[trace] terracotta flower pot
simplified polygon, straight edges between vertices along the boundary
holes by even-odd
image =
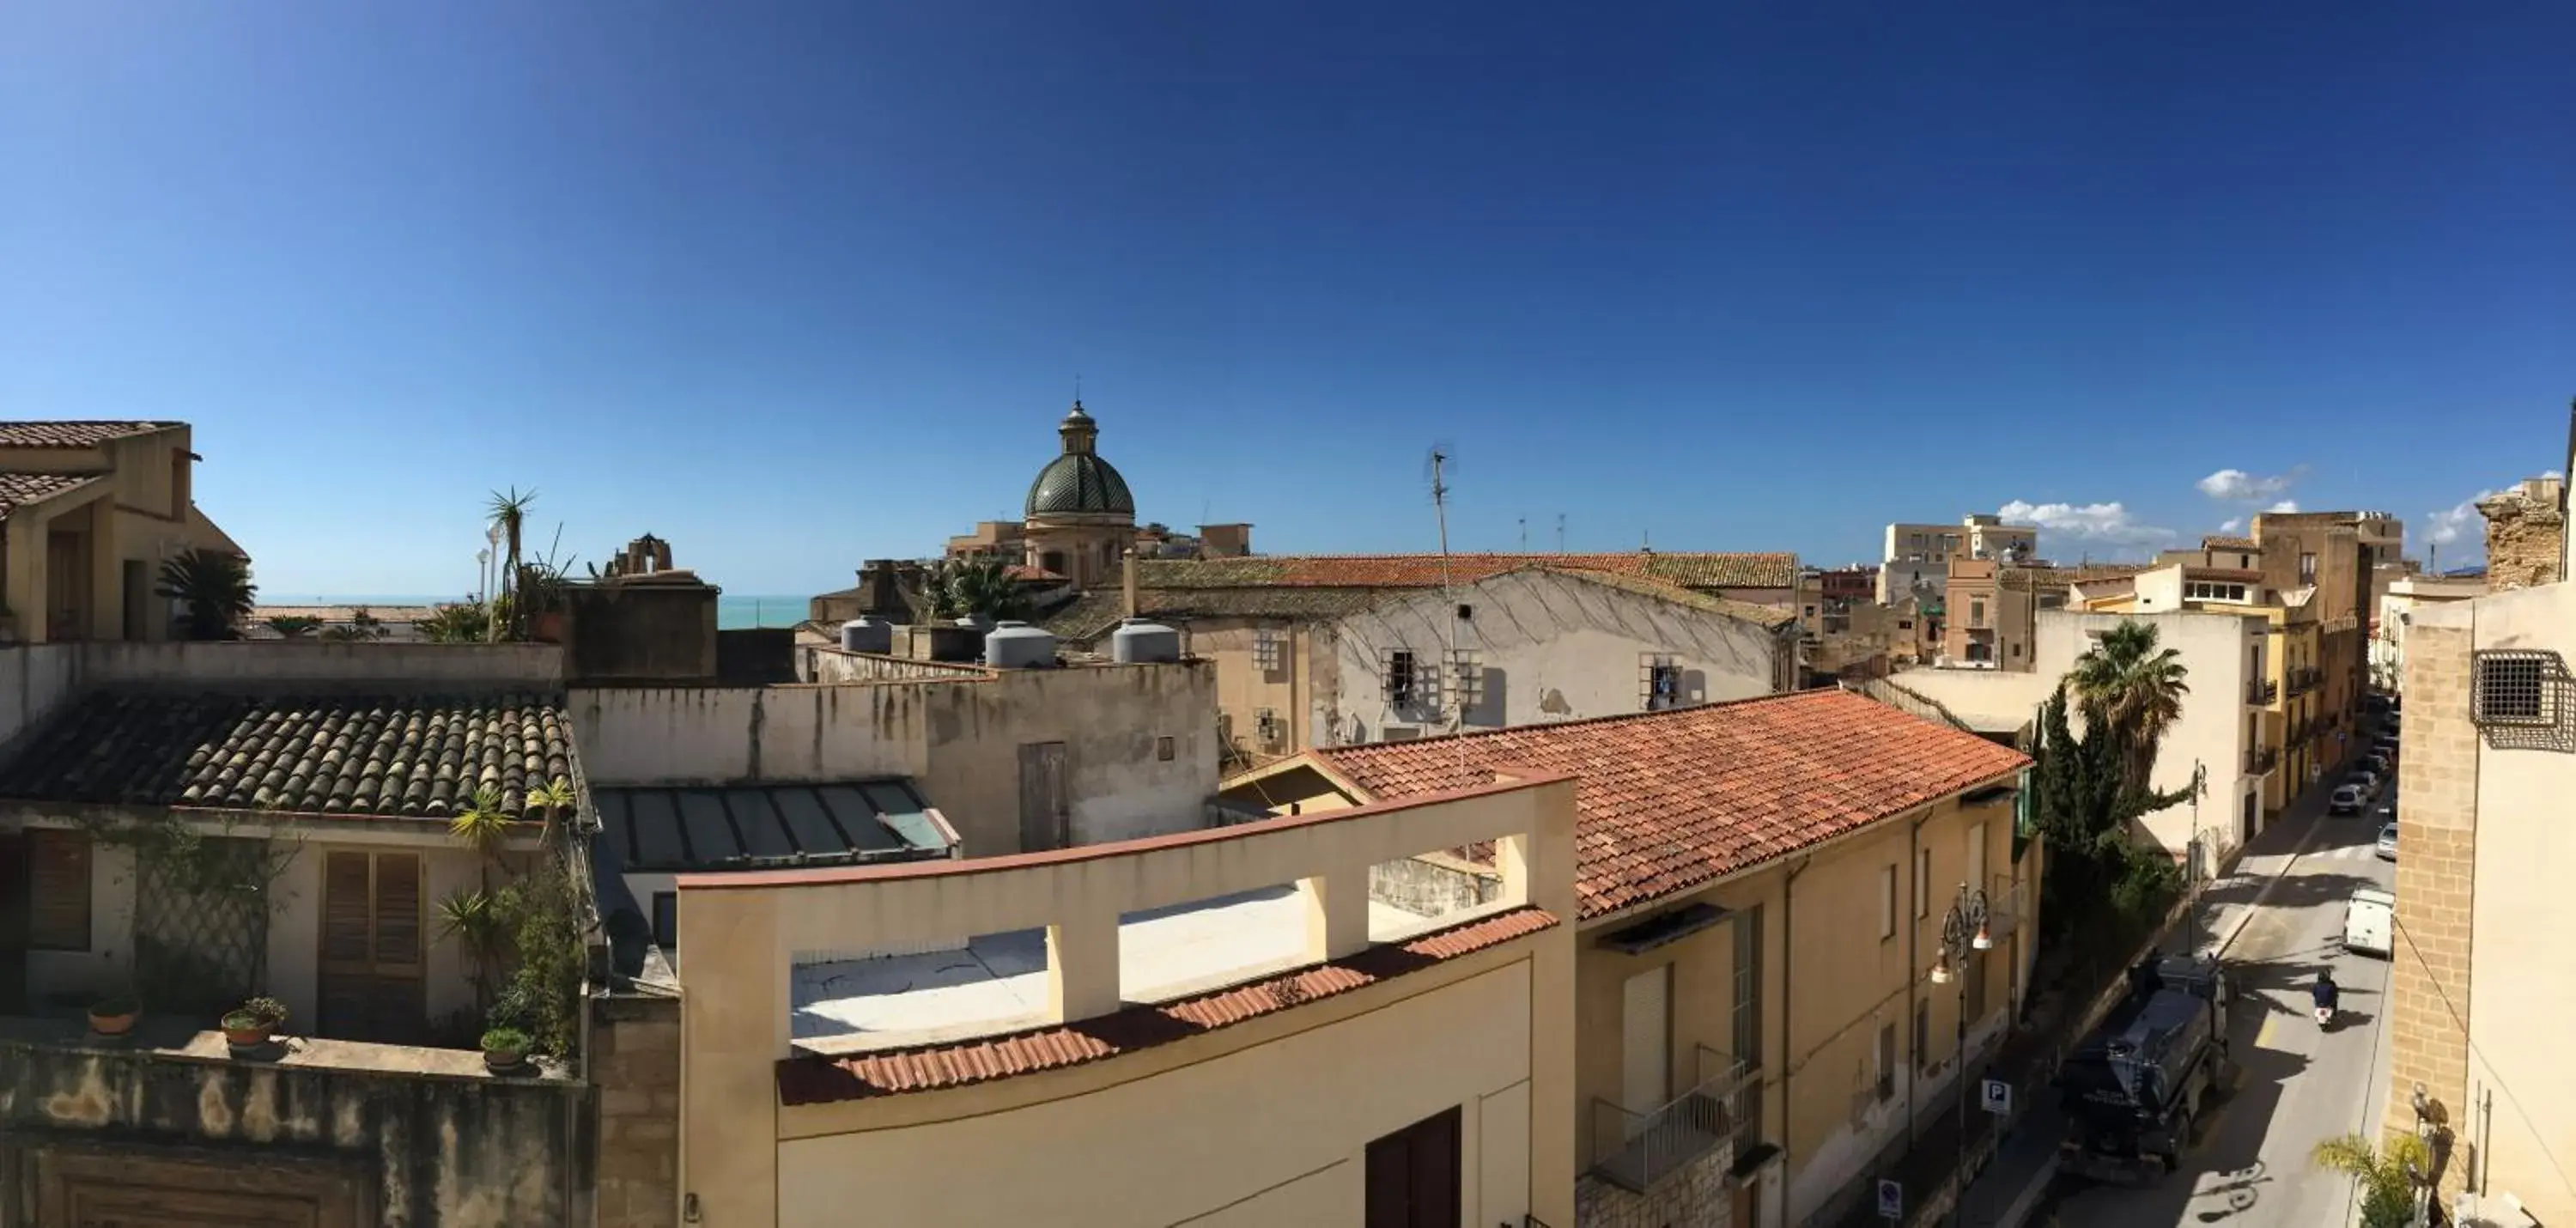
[[[266,1024],[247,1027],[228,1027],[221,1028],[228,1044],[233,1048],[250,1049],[262,1047],[270,1043],[274,1030]]]
[[[113,1037],[127,1035],[135,1025],[139,1017],[139,1011],[129,1011],[118,1014],[104,1015],[94,1012],[89,1015],[89,1024],[93,1032],[101,1036]]]
[[[561,642],[565,619],[560,611],[548,611],[534,616],[531,627],[532,637],[539,642],[554,644]]]
[[[518,1071],[525,1063],[526,1059],[524,1052],[509,1050],[494,1050],[486,1049],[483,1055],[487,1070],[494,1073],[506,1073]]]

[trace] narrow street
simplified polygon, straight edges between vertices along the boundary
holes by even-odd
[[[2174,1228],[2181,1225],[2340,1227],[2351,1215],[2352,1181],[2312,1167],[2308,1155],[2318,1140],[2362,1128],[2385,1100],[2382,1027],[2389,967],[2380,957],[2343,954],[2340,944],[2345,902],[2357,887],[2391,887],[2394,867],[2373,853],[2378,820],[2370,817],[2326,817],[2310,812],[2296,820],[2309,834],[2292,836],[2307,847],[2273,888],[2226,954],[2240,994],[2230,1022],[2231,1049],[2240,1070],[2233,1089],[2204,1120],[2180,1170],[2151,1187],[2091,1186],[2061,1178],[2056,1222],[2110,1228]],[[2309,987],[2327,966],[2342,987],[2342,1013],[2332,1031],[2321,1035],[2310,1013]]]

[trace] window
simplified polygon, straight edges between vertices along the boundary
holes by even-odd
[[[652,898],[652,928],[655,944],[667,954],[676,950],[676,933],[677,925],[675,892],[656,892]]]
[[[1890,940],[1896,935],[1898,916],[1898,868],[1893,862],[1883,868],[1881,879],[1881,924],[1880,929],[1882,940]]]
[[[1040,566],[1042,570],[1061,575],[1066,571],[1064,554],[1057,551],[1047,551],[1040,555]]]
[[[1454,1107],[1368,1144],[1365,1156],[1364,1228],[1456,1228],[1462,1213],[1461,1109]]]
[[[2016,642],[2009,646],[2009,654],[2012,659],[2019,659],[2022,654],[2022,650],[2021,645]]]
[[[1897,1060],[1896,1024],[1890,1022],[1882,1025],[1878,1034],[1875,1055],[1875,1096],[1882,1102],[1892,1099],[1895,1088],[1895,1068]]]
[[[1985,602],[1981,599],[1972,599],[1970,627],[1983,627],[1986,621],[1985,610]]]
[[[1256,669],[1266,673],[1275,672],[1281,668],[1284,658],[1284,641],[1286,637],[1278,628],[1255,628],[1252,648],[1253,662]]]
[[[1477,649],[1453,649],[1446,652],[1449,698],[1460,713],[1470,712],[1482,705],[1484,689],[1484,671],[1481,661],[1481,651]]]
[[[2299,574],[2302,584],[2309,584],[2315,582],[2316,570],[2316,555],[2312,553],[2302,553],[2299,557]]]
[[[1382,685],[1387,702],[1391,705],[1401,707],[1411,706],[1418,702],[1415,654],[1408,650],[1396,649],[1387,651],[1382,662]]]
[[[1914,625],[1912,620],[1900,619],[1897,626],[1901,630],[1912,630]]]
[[[27,946],[33,950],[89,951],[91,943],[92,844],[87,832],[53,829],[29,829],[25,834],[30,899]]]
[[[1158,761],[1168,762],[1174,760],[1176,754],[1175,739],[1170,736],[1159,736],[1156,740],[1156,757]]]
[[[1932,891],[1932,850],[1920,849],[1915,877],[1916,915],[1918,919],[1928,918]]]
[[[1680,706],[1680,671],[1670,654],[1640,654],[1641,705],[1643,710],[1658,711]]]
[[[2478,724],[2552,724],[2556,719],[2554,695],[2567,676],[2563,663],[2555,652],[2522,650],[2491,650],[2474,654],[2473,721]]]
[[[1255,710],[1256,740],[1263,749],[1275,751],[1284,743],[1285,735],[1284,725],[1273,708],[1263,707]]]

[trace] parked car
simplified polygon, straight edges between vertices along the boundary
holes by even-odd
[[[2374,752],[2364,760],[2365,765],[2373,774],[2386,774],[2392,766],[2392,757],[2383,752]]]
[[[2365,767],[2355,769],[2347,776],[2346,785],[2357,789],[2365,796],[2375,791],[2379,783],[2379,778],[2376,772]]]
[[[2330,797],[2328,813],[2337,816],[2358,814],[2364,803],[2364,791],[2353,785],[2347,784],[2337,788]]]
[[[2381,859],[2393,862],[2397,859],[2397,838],[2398,828],[2396,823],[2392,822],[2382,828],[2378,836],[2376,846],[2376,855]]]

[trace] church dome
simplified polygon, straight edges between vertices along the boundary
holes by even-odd
[[[1025,517],[1036,520],[1051,515],[1091,514],[1134,515],[1134,502],[1122,475],[1095,451],[1097,425],[1077,400],[1058,428],[1064,451],[1038,473],[1026,497]]]

